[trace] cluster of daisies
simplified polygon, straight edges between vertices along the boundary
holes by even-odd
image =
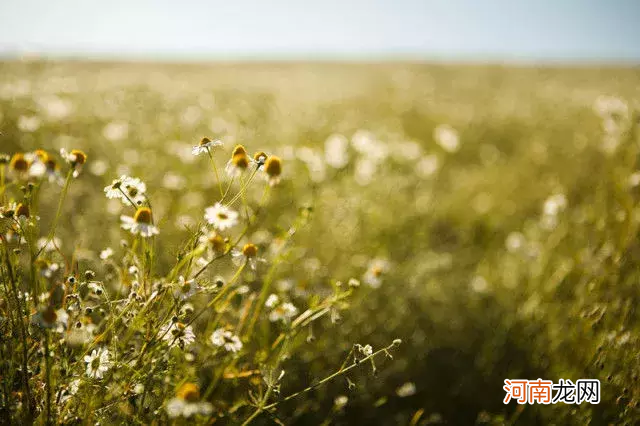
[[[39,149],[32,152],[23,153],[21,152],[16,153],[11,156],[0,154],[0,165],[4,166],[8,165],[8,177],[21,182],[31,182],[35,183],[45,178],[50,182],[62,185],[64,181],[61,164],[55,155],[44,150]],[[83,151],[75,149],[68,151],[64,148],[60,150],[60,156],[64,162],[70,166],[69,173],[74,177],[78,177],[87,159],[87,155]]]

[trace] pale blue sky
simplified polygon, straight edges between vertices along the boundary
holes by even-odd
[[[488,60],[572,60],[640,62],[640,0],[322,0],[203,1],[189,0],[0,0],[0,55],[37,51],[46,55],[178,59],[297,59],[371,59],[382,58]]]

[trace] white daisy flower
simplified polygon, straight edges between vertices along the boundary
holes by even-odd
[[[109,247],[107,247],[107,248],[101,251],[99,256],[101,260],[108,260],[114,253],[113,249],[112,249]]]
[[[178,346],[182,349],[195,341],[195,335],[191,326],[186,326],[182,323],[178,322],[170,322],[161,327],[160,332],[160,336],[172,347]]]
[[[270,294],[265,303],[265,306],[268,308],[273,308],[277,305],[279,301],[279,297],[275,294]]]
[[[194,279],[186,280],[183,276],[179,276],[177,285],[176,296],[184,300],[185,300],[195,295],[200,288],[197,284]]]
[[[218,140],[212,140],[206,137],[205,137],[200,141],[199,145],[193,147],[191,151],[193,155],[199,155],[203,153],[207,153],[210,149],[214,147],[218,147],[223,145],[222,141]]]
[[[215,228],[221,231],[228,229],[234,226],[238,223],[238,213],[235,211],[225,206],[218,202],[213,206],[205,209],[205,220]]]
[[[368,268],[363,277],[364,282],[374,288],[380,287],[384,274],[388,271],[389,267],[389,262],[384,259],[377,258],[370,261]]]
[[[124,204],[128,204],[129,200],[138,206],[144,204],[147,187],[145,183],[138,178],[135,178],[123,175],[121,177],[113,181],[111,185],[106,186],[104,190],[106,197],[112,199],[120,199]]]
[[[167,413],[170,418],[185,417],[187,418],[199,414],[207,416],[211,414],[213,409],[212,404],[203,401],[199,401],[200,397],[200,393],[197,385],[193,383],[185,383],[180,387],[176,393],[176,397],[168,401],[166,408]]]
[[[140,234],[141,236],[147,238],[159,234],[159,230],[153,223],[151,209],[144,207],[137,208],[138,209],[133,217],[122,215],[121,218],[122,223],[121,226],[123,229],[128,230],[135,235]]]
[[[218,347],[224,347],[225,350],[229,352],[236,353],[242,349],[243,345],[238,336],[234,335],[231,331],[226,330],[221,327],[213,332],[210,338],[212,344]]]
[[[283,320],[284,321],[288,321],[297,315],[298,309],[291,303],[287,302],[281,304],[272,310],[269,315],[269,319],[271,322],[275,322]]]
[[[112,364],[110,360],[109,350],[102,348],[92,351],[91,355],[85,355],[84,360],[87,364],[86,374],[90,377],[96,379],[102,379],[105,373],[111,368]]]
[[[78,177],[81,171],[83,166],[86,162],[87,156],[84,152],[80,150],[74,149],[69,152],[67,152],[65,148],[61,148],[60,153],[63,159],[69,164],[70,164],[73,170],[73,177]]]
[[[243,246],[242,250],[232,250],[232,259],[234,263],[239,266],[244,262],[248,263],[251,269],[256,270],[258,262],[265,262],[265,259],[258,257],[258,247],[252,243],[248,243]]]

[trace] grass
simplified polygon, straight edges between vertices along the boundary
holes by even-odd
[[[636,68],[551,68],[383,63],[128,64],[36,61],[0,63],[0,150],[10,157],[43,148],[61,167],[55,181],[19,175],[11,164],[3,163],[0,282],[2,345],[0,417],[14,423],[117,424],[211,423],[300,424],[637,424],[639,327],[636,309],[640,291],[638,136],[639,75]],[[504,405],[506,379],[600,379],[600,405]],[[233,180],[224,169],[236,144],[282,159],[280,182],[271,187],[255,163]],[[220,200],[239,215],[237,225],[217,232],[223,239],[200,242],[206,209]],[[103,188],[122,175],[139,177],[146,185],[144,198],[107,199]],[[159,234],[146,239],[121,228],[121,214],[139,219],[137,225],[158,227]],[[79,157],[61,158],[59,148],[83,150],[88,157],[78,177],[65,180]],[[195,157],[190,151],[205,136],[225,142]],[[261,259],[254,268],[233,250],[250,253],[254,243]],[[30,207],[22,219],[12,201]],[[53,241],[46,249],[37,246],[41,238]],[[138,209],[150,208],[152,223]],[[114,253],[107,259],[99,254],[109,247]]]

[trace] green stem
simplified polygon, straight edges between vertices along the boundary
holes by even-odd
[[[212,154],[210,148],[207,147],[207,152],[212,163],[216,179],[220,194],[221,200],[224,196],[224,194],[222,188],[222,184],[219,175],[216,163]]]

